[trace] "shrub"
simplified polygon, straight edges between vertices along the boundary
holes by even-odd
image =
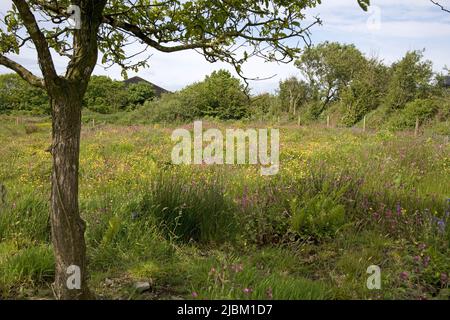
[[[3,75],[0,75],[0,113],[14,113],[18,112],[23,113],[27,113],[35,115],[50,114],[50,106],[48,97],[44,90],[32,86],[15,74],[7,74]]]
[[[93,111],[104,114],[116,112],[125,107],[127,103],[127,93],[124,85],[122,82],[113,80],[105,76],[93,76],[89,83],[83,102],[84,106]]]
[[[337,202],[336,200],[324,194],[320,194],[308,200],[300,207],[296,199],[291,201],[291,210],[292,214],[291,221],[292,229],[299,233],[300,235],[309,236],[316,238],[320,238],[326,236],[333,236],[339,228],[345,223],[345,207]]]
[[[399,130],[409,128],[414,128],[417,119],[419,119],[420,123],[426,122],[436,115],[439,109],[439,105],[437,100],[431,99],[418,99],[406,104],[405,108],[397,113],[392,115],[392,118],[388,122],[388,127],[395,130]]]
[[[149,102],[145,103],[144,107],[137,110],[137,115],[141,115],[153,122],[191,121],[197,118],[205,118],[207,117],[225,120],[246,118],[248,115],[249,101],[244,88],[239,79],[235,78],[227,71],[221,70],[206,77],[204,81],[192,84],[177,93],[163,96],[162,98],[153,102]]]
[[[163,95],[159,100],[149,101],[145,102],[143,106],[135,110],[132,116],[132,118],[139,122],[143,121],[152,123],[165,122],[174,122],[178,120],[182,120],[186,118],[192,118],[187,112],[186,114],[178,95],[178,93],[174,94],[169,94]]]
[[[331,173],[324,171],[327,170],[320,165],[312,172],[300,182],[300,186],[297,191],[297,196],[288,201],[291,217],[290,222],[292,230],[305,237],[311,237],[318,240],[322,238],[334,236],[337,231],[347,223],[351,223],[352,219],[347,213],[354,213],[355,207],[355,200],[359,198],[362,181],[359,176],[346,171],[335,173]]]

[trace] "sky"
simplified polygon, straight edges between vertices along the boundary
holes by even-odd
[[[402,58],[407,51],[425,49],[425,58],[432,61],[436,72],[441,72],[446,65],[450,66],[450,14],[442,11],[428,0],[372,0],[369,12],[363,12],[357,4],[357,0],[323,0],[321,5],[307,11],[309,16],[319,16],[324,23],[320,26],[315,26],[312,30],[312,43],[316,44],[326,41],[335,41],[354,44],[369,57],[377,57],[389,65]],[[233,68],[223,63],[209,63],[200,55],[193,51],[187,51],[168,54],[150,50],[149,68],[142,69],[137,73],[129,72],[129,77],[137,75],[162,87],[172,91],[178,90],[193,82],[200,81],[214,70],[227,69],[235,74]],[[250,81],[251,93],[273,92],[277,89],[279,81],[291,76],[301,76],[299,70],[292,64],[267,63],[257,58],[252,58],[243,67],[244,74],[251,78],[272,78],[268,80]],[[28,48],[18,56],[9,56],[36,74],[40,74],[34,51]],[[121,69],[116,66],[105,70],[99,61],[93,73],[97,75],[106,75],[121,81]],[[55,56],[55,65],[60,73],[64,72],[67,60]],[[1,0],[0,5],[0,16],[10,7],[10,0]],[[441,4],[450,9],[450,0],[440,0]],[[11,71],[0,66],[0,73],[6,73]]]

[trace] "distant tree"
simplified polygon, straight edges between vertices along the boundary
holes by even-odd
[[[124,84],[122,82],[113,80],[106,76],[92,76],[85,95],[83,103],[85,107],[93,111],[105,114],[116,112],[125,108],[128,102],[127,95]]]
[[[342,120],[345,125],[349,126],[353,125],[362,119],[364,115],[373,110],[377,109],[382,103],[388,89],[390,77],[389,67],[386,66],[381,62],[375,59],[372,59],[367,61],[366,65],[354,75],[352,80],[348,86],[344,88],[341,94],[341,98]]]
[[[138,82],[140,83],[131,84],[126,88],[127,94],[126,92],[127,98],[127,108],[132,109],[136,108],[138,106],[143,105],[146,101],[154,98],[155,94],[153,86],[147,83],[143,82]]]
[[[219,70],[206,77],[204,83],[206,88],[207,100],[208,105],[206,110],[204,110],[204,115],[216,117],[222,119],[240,119],[246,116],[248,111],[249,99],[247,95],[245,87],[240,80],[232,76],[230,72],[225,70]]]
[[[429,97],[432,88],[431,81],[433,74],[431,61],[423,61],[423,51],[410,51],[399,61],[392,65],[392,75],[385,101],[385,103],[389,110],[395,110],[403,108],[407,103],[419,98],[423,99]]]
[[[180,103],[186,107],[185,116],[192,119],[198,117],[212,117],[225,120],[232,119],[241,119],[247,115],[249,103],[249,99],[245,91],[245,87],[238,78],[233,77],[229,71],[224,70],[215,71],[210,75],[206,76],[205,80],[191,85],[182,90],[179,94]]]
[[[291,77],[283,81],[280,81],[279,86],[279,96],[282,108],[286,106],[288,107],[287,112],[295,116],[299,107],[303,103],[308,99],[308,95],[309,87],[307,83],[303,81],[299,80],[295,77]]]
[[[295,63],[296,65],[307,79],[312,90],[313,97],[317,102],[317,107],[314,112],[317,117],[327,108],[331,102],[338,100],[341,92],[349,83],[356,73],[362,69],[366,61],[362,53],[353,45],[349,45],[337,43],[324,42],[324,43],[306,49],[299,59]]]
[[[280,102],[279,96],[273,94],[267,93],[263,93],[252,97],[250,103],[250,108],[249,112],[251,117],[256,120],[267,119],[272,119],[272,116],[279,115],[281,111]]]
[[[27,112],[33,114],[50,114],[49,101],[48,97],[45,91],[41,89],[32,86],[21,78],[16,74],[5,74],[0,76],[0,113],[11,112]]]
[[[450,75],[450,69],[446,66],[445,66],[443,71],[439,73],[436,74],[434,80],[434,94],[442,96],[443,95],[449,95],[450,93],[450,89],[448,85],[448,78]]]

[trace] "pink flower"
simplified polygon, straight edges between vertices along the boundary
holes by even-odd
[[[193,293],[192,291],[192,297],[197,298],[198,297],[198,293],[194,291]]]
[[[405,281],[408,280],[409,276],[410,275],[406,272],[402,272],[401,274],[400,272],[400,278]]]
[[[429,256],[426,256],[423,261],[423,265],[425,268],[428,267],[429,263],[431,259]]]
[[[250,294],[252,291],[252,289],[250,288],[244,288],[243,291],[245,294]]]

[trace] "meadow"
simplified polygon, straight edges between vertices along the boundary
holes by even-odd
[[[280,172],[274,176],[260,176],[260,166],[242,165],[227,166],[173,165],[170,157],[173,143],[169,137],[176,126],[154,125],[85,124],[82,130],[80,166],[80,211],[87,224],[87,242],[91,289],[100,299],[450,299],[450,145],[448,136],[425,132],[416,137],[412,132],[393,133],[387,130],[362,132],[358,129],[332,128],[316,125],[299,127],[291,123],[275,124],[234,122],[209,122],[207,126],[220,128],[273,127],[280,128]],[[47,151],[51,142],[51,124],[47,118],[29,118],[17,123],[14,117],[3,116],[0,120],[0,181],[5,191],[0,200],[0,299],[49,299],[53,297],[51,286],[54,275],[54,261],[50,239],[49,210],[51,155]],[[381,267],[381,290],[367,289],[367,268],[372,265]],[[151,289],[140,293],[135,286],[139,282],[148,282]]]

